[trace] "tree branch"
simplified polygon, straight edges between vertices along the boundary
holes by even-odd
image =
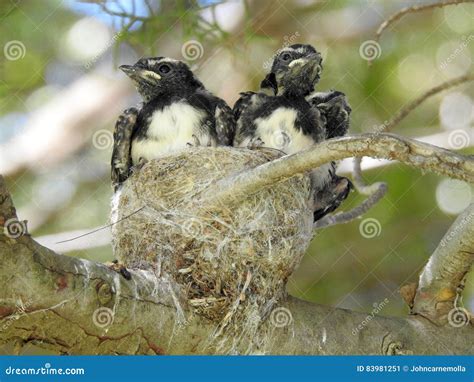
[[[408,7],[403,8],[392,15],[380,25],[376,33],[375,40],[378,41],[383,33],[388,27],[396,22],[406,15],[432,9],[439,8],[451,5],[454,5],[462,3],[470,3],[474,0],[447,0],[443,1],[429,4],[420,5],[416,5]]]
[[[362,158],[354,158],[353,179],[353,183],[358,192],[369,196],[361,204],[349,211],[345,212],[339,212],[335,214],[326,216],[315,223],[315,228],[318,229],[338,224],[349,222],[364,214],[384,197],[387,191],[387,184],[384,182],[377,182],[371,185],[366,185],[362,177],[361,162]],[[412,111],[428,98],[438,93],[466,82],[474,80],[474,75],[468,74],[450,80],[430,89],[420,96],[400,109],[389,121],[383,124],[379,132],[387,132],[397,125]]]
[[[353,179],[353,183],[358,192],[368,196],[361,204],[349,211],[345,212],[339,212],[332,215],[328,215],[315,223],[315,228],[318,229],[338,224],[350,222],[365,213],[377,203],[381,200],[387,191],[387,184],[384,182],[377,182],[371,185],[366,185],[362,177],[361,162],[362,158],[354,158]],[[437,86],[430,89],[419,97],[402,108],[387,122],[383,124],[379,132],[384,132],[389,131],[398,124],[412,111],[428,98],[440,92],[463,83],[474,80],[474,76],[471,74],[461,76],[445,82]]]
[[[427,91],[413,101],[409,103],[402,108],[387,122],[382,125],[381,131],[389,131],[398,124],[412,111],[427,99],[432,96],[443,91],[459,85],[466,82],[473,81],[474,79],[474,74],[467,74],[452,79],[444,82],[439,85],[432,88]]]
[[[391,134],[364,134],[359,136],[350,136],[324,141],[307,150],[277,159],[232,177],[223,179],[212,186],[203,197],[202,202],[223,204],[230,203],[236,203],[263,188],[296,175],[304,173],[331,161],[335,161],[350,157],[370,156],[375,158],[396,160],[420,169],[433,172],[469,182],[474,182],[474,157],[465,156],[428,144]]]
[[[474,202],[458,217],[445,235],[425,266],[420,276],[417,290],[414,301],[413,313],[422,315],[437,323],[444,324],[448,322],[453,325],[462,324],[467,325],[470,319],[470,314],[459,306],[458,301],[464,286],[464,280],[474,261]]]

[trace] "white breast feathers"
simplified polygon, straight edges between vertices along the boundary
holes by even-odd
[[[200,145],[210,145],[212,140],[208,126],[203,126],[204,122],[205,113],[184,102],[177,102],[158,111],[155,111],[148,120],[149,124],[146,139],[141,138],[134,141],[132,145],[132,161],[136,165],[141,157],[147,160],[155,159],[170,153],[184,149],[190,144],[196,144],[193,134],[198,140]]]
[[[279,108],[267,117],[265,118],[259,118],[255,120],[256,128],[257,126],[256,134],[264,142],[264,146],[274,148],[283,151],[287,154],[292,154],[308,148],[315,144],[311,136],[305,135],[300,131],[295,128],[295,123],[297,115],[297,111],[289,108]]]

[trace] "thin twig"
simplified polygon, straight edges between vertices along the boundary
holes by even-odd
[[[87,236],[113,226],[129,218],[134,215],[143,210],[146,206],[142,206],[142,207],[127,215],[115,222],[105,225],[81,235],[65,240],[57,242],[55,243],[58,244],[69,242],[86,236]]]
[[[357,158],[354,158],[354,166],[353,183],[358,192],[364,195],[370,195],[376,192],[380,188],[379,185],[383,183],[386,187],[386,183],[381,182],[377,182],[371,185],[366,184],[362,177],[361,162],[362,158],[361,157]]]
[[[448,0],[440,2],[435,3],[420,5],[416,5],[408,7],[403,8],[392,15],[380,25],[376,33],[375,40],[378,41],[381,35],[388,27],[394,23],[399,20],[407,14],[409,14],[437,8],[446,7],[444,6],[454,5],[462,3],[472,3],[474,0]]]
[[[386,123],[382,126],[381,131],[389,131],[403,120],[406,116],[423,102],[430,97],[440,92],[467,82],[474,80],[474,74],[470,73],[465,75],[460,76],[442,83],[441,84],[430,89],[414,100],[402,108]]]

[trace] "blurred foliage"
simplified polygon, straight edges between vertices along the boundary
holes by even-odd
[[[24,133],[26,122],[41,107],[85,76],[102,76],[113,81],[126,81],[115,69],[117,63],[131,63],[143,55],[172,56],[181,60],[184,43],[195,39],[202,47],[199,58],[189,62],[206,85],[233,105],[240,91],[256,90],[265,72],[264,65],[271,59],[274,52],[288,42],[302,42],[314,44],[324,55],[324,68],[319,89],[335,88],[346,93],[353,109],[351,132],[355,133],[371,131],[395,113],[405,104],[429,88],[450,78],[472,70],[471,61],[474,50],[474,5],[466,4],[407,16],[387,31],[380,40],[381,54],[370,67],[358,51],[363,42],[373,39],[377,26],[393,11],[420,1],[313,1],[309,0],[277,1],[213,1],[169,0],[95,1],[25,0],[0,2],[0,43],[4,48],[10,41],[19,41],[25,46],[25,54],[21,59],[9,60],[4,53],[0,58],[0,145]],[[380,234],[372,239],[364,238],[359,231],[360,221],[323,230],[315,238],[302,265],[290,281],[289,291],[300,297],[317,302],[365,311],[387,298],[390,302],[381,314],[401,315],[407,311],[396,291],[403,283],[416,280],[419,271],[456,216],[439,209],[436,193],[441,178],[396,164],[366,171],[367,181],[388,181],[389,193],[367,216],[379,220],[381,228]],[[40,221],[31,234],[36,236],[80,229],[89,229],[107,223],[111,193],[108,175],[108,166],[111,150],[96,150],[90,139],[61,163],[48,163],[40,168],[22,168],[9,175],[7,180],[20,212],[25,211],[24,219]],[[440,124],[440,106],[447,94],[457,92],[474,100],[472,82],[429,99],[402,122],[395,132],[410,136],[420,136],[442,132],[453,127]],[[103,35],[83,28],[84,40],[70,32],[84,19],[106,26],[105,44],[88,55],[71,56],[69,51],[94,45]],[[47,209],[37,193],[43,179],[67,179],[67,197],[54,193]],[[110,246],[74,252],[68,254],[98,260],[112,259]],[[466,287],[464,305],[474,309],[474,280],[471,274]],[[342,207],[348,210],[363,199],[354,192]],[[441,64],[467,41],[466,45],[444,69]],[[125,106],[137,101],[130,86],[130,98],[122,97]],[[113,123],[111,119],[107,124],[98,124],[94,129],[112,129]],[[471,116],[465,123],[471,129],[474,121]]]

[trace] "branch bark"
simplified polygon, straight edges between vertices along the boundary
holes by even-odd
[[[416,295],[414,300],[413,313],[420,314],[437,323],[444,324],[448,322],[454,325],[467,325],[470,320],[470,313],[459,305],[460,295],[464,286],[464,280],[474,261],[474,202],[459,216],[445,235],[425,266],[420,276]]]
[[[128,281],[102,264],[56,254],[37,244],[27,235],[10,243],[3,235],[0,239],[1,273],[0,343],[14,343],[18,353],[26,345],[36,345],[56,354],[208,354],[214,351],[204,345],[212,337],[215,328],[212,322],[184,311],[184,319],[179,319],[170,290],[172,283],[146,271],[131,271],[132,280]],[[439,328],[421,316],[411,316],[407,318],[389,318],[308,303],[289,296],[277,308],[288,320],[274,327],[271,333],[272,339],[261,352],[271,354],[473,354],[474,331],[467,327],[457,329],[450,327]],[[20,267],[22,276],[11,276],[17,273]]]

